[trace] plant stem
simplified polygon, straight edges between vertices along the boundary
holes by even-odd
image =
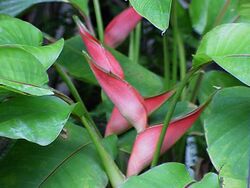
[[[192,93],[190,101],[193,103],[195,103],[199,90],[201,84],[202,78],[203,80],[204,72],[202,71],[200,72],[199,73],[199,74],[196,80],[195,81],[194,87]]]
[[[99,0],[93,0],[94,4],[94,8],[96,17],[97,24],[98,34],[100,40],[103,44],[104,38],[104,29],[102,20],[101,11],[100,7]]]
[[[178,29],[178,26],[175,27],[177,27],[176,30],[177,40],[179,59],[180,75],[180,80],[183,80],[185,78],[186,74],[186,63],[185,50],[182,38]],[[186,95],[186,90],[184,89],[182,93],[182,100],[184,100]]]
[[[168,127],[175,108],[179,98],[181,95],[183,89],[189,80],[192,76],[199,68],[194,68],[196,69],[191,69],[191,70],[186,76],[180,83],[174,96],[170,104],[168,111],[164,120],[163,128],[162,129],[157,145],[154,155],[153,160],[151,164],[151,167],[153,167],[157,165],[160,155],[162,146],[166,133]]]
[[[56,64],[54,64],[54,66],[58,73],[62,79],[66,84],[68,87],[71,93],[75,99],[81,106],[83,113],[82,115],[86,117],[90,122],[92,127],[94,127],[95,131],[97,134],[99,138],[103,138],[102,137],[99,131],[91,117],[88,112],[86,107],[79,94],[71,79],[70,78],[66,73],[61,67],[60,65]]]
[[[222,22],[222,20],[224,17],[231,2],[231,0],[226,0],[226,1],[224,5],[216,18],[214,25],[214,27],[218,25]]]
[[[169,56],[168,45],[167,38],[166,34],[163,38],[163,49],[164,65],[164,86],[167,91],[170,87],[170,67]]]
[[[171,24],[173,28],[173,48],[172,65],[172,78],[173,84],[174,86],[177,82],[177,67],[178,69],[177,60],[177,56],[178,50],[177,52],[178,44],[178,35],[177,18],[176,1],[176,0],[173,1],[172,15]]]
[[[125,178],[124,176],[119,169],[112,158],[111,157],[107,152],[102,144],[100,139],[97,134],[89,124],[89,122],[84,116],[80,118],[82,122],[86,128],[96,148],[103,165],[104,168],[106,172],[113,187],[116,188],[124,182]]]
[[[135,31],[135,35],[134,48],[135,51],[134,62],[137,63],[139,62],[140,51],[140,47],[141,33],[141,21],[136,27]]]
[[[133,30],[130,34],[129,49],[129,54],[128,55],[130,60],[131,58],[131,61],[134,61],[134,34],[135,34]]]

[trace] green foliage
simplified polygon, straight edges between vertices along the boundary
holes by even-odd
[[[194,58],[194,62],[193,65],[197,67],[210,62],[213,61],[215,62],[224,69],[244,83],[250,86],[250,57],[249,48],[250,38],[248,34],[250,31],[250,24],[244,23],[236,23],[234,24],[228,24],[217,27],[205,35],[205,37],[203,38]]]
[[[218,172],[222,180],[225,187],[244,187],[247,183],[248,170],[247,167],[249,165],[250,151],[250,134],[249,136],[250,129],[249,125],[250,119],[250,98],[249,100],[250,93],[249,88],[245,87],[234,87],[220,90],[214,98],[211,105],[211,114],[205,118],[205,130],[206,138],[208,146],[208,152],[213,164]]]
[[[47,145],[54,141],[61,131],[66,123],[73,108],[63,101],[53,96],[41,97],[33,97],[22,96],[0,103],[0,136],[16,139],[22,138],[35,143],[42,145]]]
[[[40,146],[20,140],[16,142],[11,151],[0,163],[0,183],[2,188],[12,187],[20,188],[25,187],[29,188],[38,187],[77,187],[105,188],[108,182],[107,176],[102,168],[100,161],[87,133],[84,129],[76,125],[69,123],[65,128],[65,129],[57,139],[57,140],[47,147]],[[115,137],[109,137],[104,140],[105,147],[109,150],[113,157],[116,155],[116,141]]]
[[[132,5],[139,14],[147,19],[156,27],[164,32],[166,31],[169,25],[169,23],[170,13],[172,0],[156,0],[158,1],[152,0],[130,0],[131,5]]]
[[[25,10],[33,5],[40,3],[51,2],[61,2],[72,3],[73,7],[74,6],[87,15],[88,15],[88,0],[48,0],[8,0],[0,0],[0,14],[9,14],[7,15],[15,16],[19,14]]]

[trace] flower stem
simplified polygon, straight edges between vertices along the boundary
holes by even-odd
[[[77,90],[72,81],[65,71],[64,71],[60,65],[56,64],[54,64],[54,66],[56,70],[64,82],[65,82],[69,89],[71,93],[75,99],[81,106],[83,113],[82,115],[86,117],[90,122],[92,127],[94,127],[96,134],[97,132],[98,137],[102,138],[102,137],[99,131],[91,117],[88,112],[86,107],[79,94]]]
[[[141,22],[136,26],[135,33],[134,48],[135,51],[134,62],[137,63],[139,62],[140,51],[140,47],[141,33]]]
[[[135,51],[134,46],[134,37],[135,33],[133,30],[130,34],[129,49],[128,55],[129,59],[133,62],[134,60],[134,55],[135,57],[134,53],[134,49]]]
[[[90,125],[88,119],[87,119],[83,116],[82,115],[81,120],[82,122],[86,128],[95,146],[101,160],[106,173],[108,173],[107,174],[112,185],[112,187],[116,188],[124,182],[125,178],[124,176],[117,166],[114,161],[111,157],[107,152],[103,146],[100,139],[96,133]]]
[[[166,90],[170,89],[170,66],[169,57],[168,44],[167,37],[166,34],[163,38],[163,49],[164,65],[164,86]]]
[[[100,40],[103,44],[104,38],[104,29],[102,20],[101,11],[100,7],[99,0],[93,0],[94,4],[94,8],[96,17],[97,24],[98,34]]]
[[[199,68],[200,67],[192,69],[191,70],[186,76],[180,83],[174,96],[170,104],[168,111],[164,120],[163,128],[162,129],[157,145],[154,155],[153,160],[151,164],[151,167],[153,167],[157,165],[160,156],[161,150],[161,149],[166,133],[168,127],[175,108],[179,98],[180,97],[183,90],[185,86],[188,82],[189,80],[192,76]]]

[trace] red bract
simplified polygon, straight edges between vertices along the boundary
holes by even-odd
[[[106,136],[113,134],[120,134],[124,132],[132,127],[128,121],[123,117],[116,107],[114,107],[110,118],[106,128],[105,135]],[[171,97],[174,92],[175,91],[168,91],[159,95],[147,98],[144,101],[145,106],[147,111],[147,115],[149,115],[158,108],[167,100]]]
[[[125,10],[113,19],[108,25],[105,30],[104,43],[113,48],[119,45],[129,34],[136,26],[140,21],[143,18],[131,7]]]
[[[132,151],[129,161],[127,171],[127,176],[129,176],[136,175],[152,161],[153,157],[158,141],[163,125],[156,125],[146,129],[145,131],[139,134],[136,138]],[[203,105],[184,117],[177,119],[171,122],[167,130],[161,151],[161,153],[163,153],[167,151],[192,125],[198,118],[201,113],[205,107],[207,105]]]
[[[146,109],[144,105],[144,100],[140,94],[128,83],[124,79],[123,81],[124,76],[123,71],[120,66],[118,62],[108,50],[107,50],[91,35],[80,21],[77,21],[80,31],[80,33],[86,46],[87,50],[91,57],[90,66],[97,80],[102,88],[110,99],[118,109],[123,116],[136,128],[138,132],[145,130],[147,123],[147,114]]]
[[[93,61],[105,70],[105,71],[110,72],[121,78],[124,78],[124,74],[122,69],[118,61],[114,58],[112,54],[101,45],[99,41],[92,36],[88,31],[86,27],[79,21],[81,20],[76,20],[80,33],[81,36],[83,40],[87,50]]]

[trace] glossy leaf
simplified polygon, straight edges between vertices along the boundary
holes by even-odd
[[[49,187],[60,187],[64,188],[73,187],[78,188],[82,187],[101,188],[105,188],[108,183],[108,179],[103,169],[99,160],[98,155],[93,144],[91,144],[87,131],[79,126],[72,124],[68,124],[58,138],[50,145],[46,147],[43,147],[30,143],[21,140],[17,142],[5,158],[0,163],[1,172],[0,173],[0,183],[2,188],[13,187],[18,188]],[[116,141],[115,137],[109,137],[104,140],[104,144],[106,148],[114,158],[116,154]]]
[[[190,6],[189,10],[193,27],[199,34],[202,34],[208,31],[218,24],[235,22],[234,21],[238,16],[238,10],[237,12],[239,0],[219,0],[221,1],[215,0],[202,0],[204,1],[196,0],[192,0]],[[225,14],[223,15],[223,10],[226,10]]]
[[[193,181],[192,179],[186,170],[185,166],[183,164],[175,163],[166,163],[153,168],[139,176],[130,177],[124,184],[119,187],[122,188],[140,187],[147,188],[153,188],[151,187],[157,188],[168,187],[181,188],[185,187]]]
[[[209,71],[208,73],[207,71],[203,78],[201,84],[199,91],[198,98],[200,103],[206,102],[205,101],[206,99],[219,88],[225,88],[230,87],[243,85],[242,84],[241,82],[230,75],[224,72],[220,71]]]
[[[149,96],[156,95],[163,91],[163,85],[162,78],[138,64],[133,64],[130,59],[113,49],[109,49],[110,51],[118,61],[122,67],[124,71],[126,80],[132,85],[144,96]],[[63,66],[65,67],[69,74],[78,79],[92,84],[98,84],[84,57],[81,51],[85,48],[81,39],[80,36],[76,36],[68,40],[66,40],[64,48],[62,52],[57,61]]]
[[[156,27],[164,32],[166,31],[169,25],[169,19],[170,15],[171,7],[172,0],[157,0],[159,1],[151,0],[130,0],[131,5],[132,5],[137,12],[142,16],[151,22]]]
[[[2,18],[0,15],[0,28],[1,32],[0,41],[0,45],[11,45],[12,47],[21,48],[35,56],[43,65],[47,70],[54,62],[55,62],[62,50],[64,42],[63,40],[60,40],[55,43],[50,45],[42,46],[41,47],[43,38],[41,31],[37,29],[37,28],[26,22],[12,17]]]
[[[208,148],[208,152],[212,162],[216,169],[219,173],[221,179],[224,185],[229,188],[240,187],[246,187],[247,183],[248,170],[250,154],[250,133],[250,115],[250,89],[246,87],[233,87],[231,88],[227,88],[220,91],[216,94],[211,104],[211,114],[205,118],[205,132]]]
[[[150,163],[153,158],[154,152],[156,148],[158,141],[163,126],[162,124],[160,125],[155,125],[146,129],[145,131],[139,134],[136,138],[129,161],[127,171],[127,176],[130,176],[138,174],[144,168]],[[192,125],[198,118],[205,106],[201,106],[189,114],[185,116],[175,120],[171,122],[167,130],[163,144],[161,152],[162,153],[166,152]]]
[[[17,0],[1,0],[0,3],[0,14],[7,14],[13,16],[15,16],[19,14],[25,10],[33,5],[40,3],[49,2],[66,2],[70,3],[87,15],[88,15],[88,0]]]
[[[132,127],[126,119],[124,118],[116,107],[114,107],[109,121],[106,128],[105,135],[106,136],[113,134],[120,134],[124,132]],[[148,117],[153,111],[154,111],[158,108],[167,100],[171,97],[174,92],[173,91],[170,91],[163,93],[160,95],[147,98],[144,99],[144,102]]]
[[[42,87],[48,80],[48,77],[45,69],[42,65],[34,56],[19,48],[7,47],[0,46],[0,83],[3,87],[2,88],[19,93],[34,95],[38,96],[45,95],[50,95],[54,93],[50,90]]]
[[[136,26],[141,20],[143,18],[131,7],[129,8],[128,8],[123,11],[112,20],[111,21],[108,25],[105,30],[104,40],[105,44],[109,46],[114,48],[124,41],[129,34]]]
[[[217,27],[205,35],[205,36],[202,40],[197,52],[194,58],[193,66],[197,66],[214,61],[220,66],[228,72],[244,83],[250,86],[250,53],[249,51],[250,37],[248,34],[250,31],[250,24],[244,23],[237,23],[233,24],[227,24]]]
[[[33,97],[22,96],[11,99],[4,102],[0,103],[0,136],[16,139],[25,139],[31,142],[36,143],[40,145],[47,145],[54,141],[59,134],[63,128],[73,108],[60,99],[52,96],[50,97]]]
[[[209,188],[207,187],[214,188],[219,188],[221,187],[218,175],[214,173],[209,173],[205,175],[200,182],[197,182],[190,185],[189,188]]]

